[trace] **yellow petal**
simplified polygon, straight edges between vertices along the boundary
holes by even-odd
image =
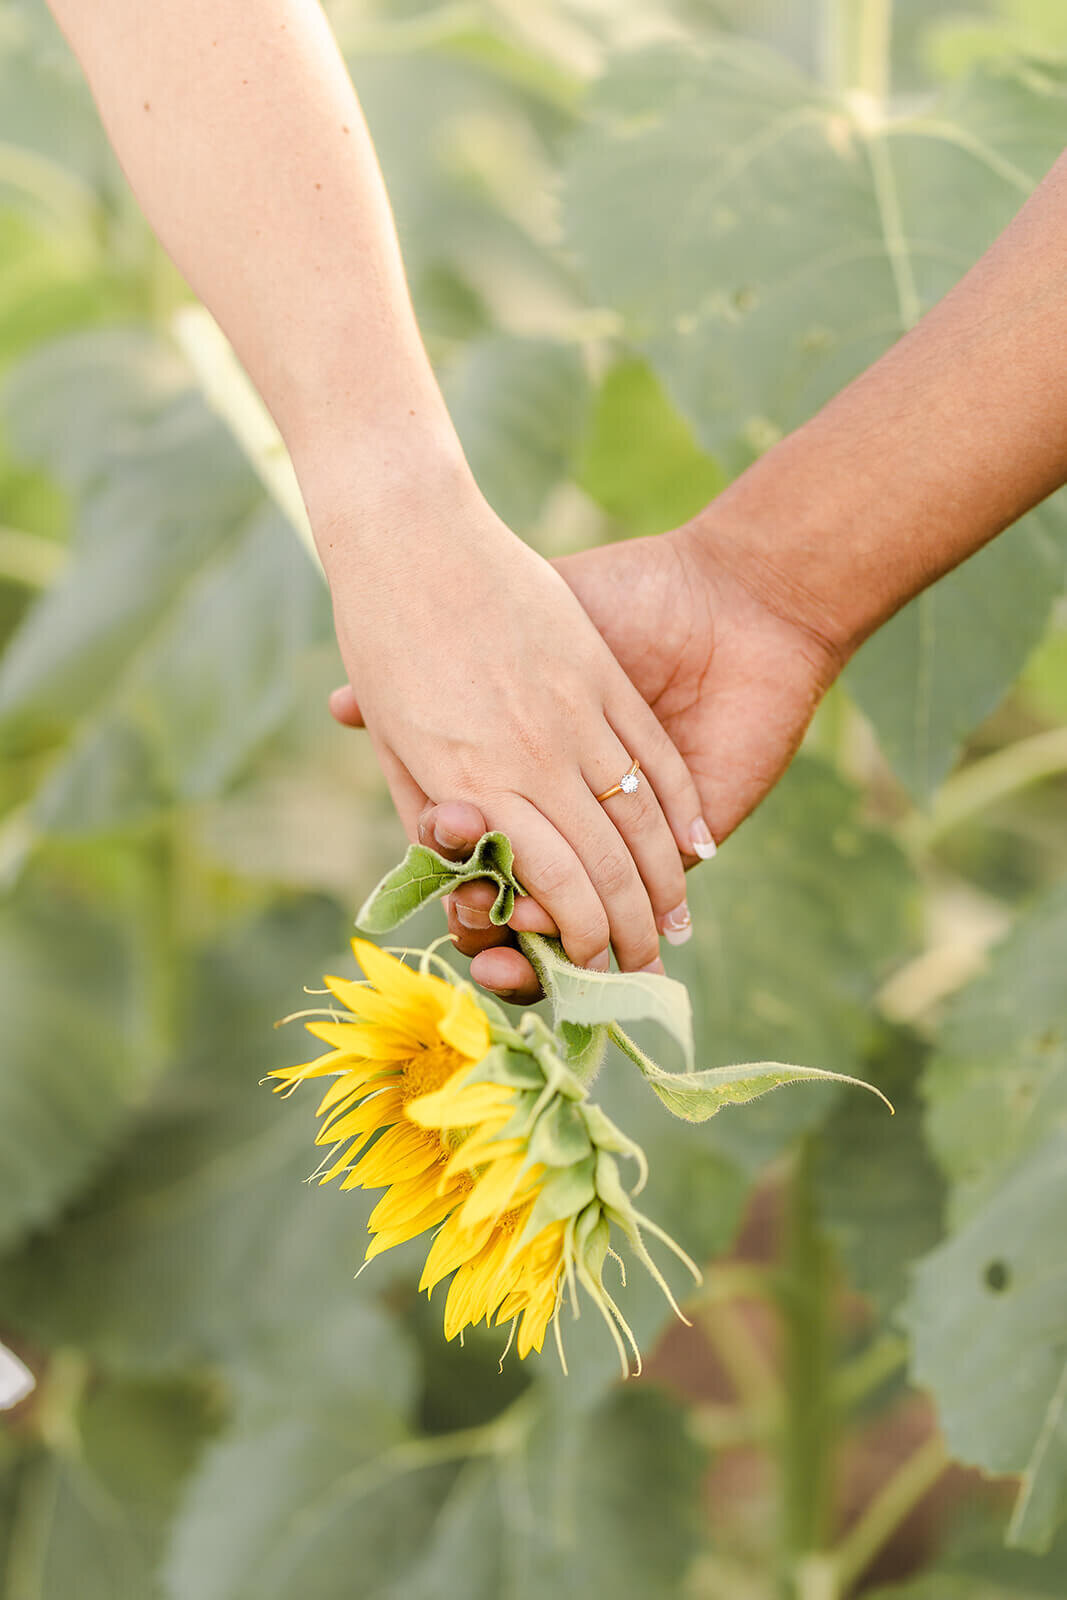
[[[458,1225],[456,1214],[452,1214],[445,1223],[431,1245],[419,1284],[419,1291],[431,1292],[438,1282],[476,1255],[484,1246],[491,1234],[493,1225],[491,1221],[485,1222],[480,1228],[473,1230]]]
[[[500,1140],[493,1133],[483,1136],[480,1130],[463,1141],[451,1156],[445,1168],[445,1174],[449,1176],[460,1173],[487,1162],[494,1162],[524,1152],[526,1148],[525,1141],[516,1139]]]
[[[358,1019],[365,1023],[398,1032],[410,1041],[412,1051],[419,1046],[427,1047],[436,1042],[436,1019],[433,1015],[414,1012],[387,996],[381,994],[367,982],[359,982],[327,974],[323,980],[331,993]]]
[[[538,1166],[523,1173],[523,1157],[519,1155],[492,1164],[484,1174],[478,1178],[461,1211],[461,1221],[464,1226],[471,1227],[488,1217],[498,1217],[513,1207],[520,1184],[525,1189],[535,1188],[545,1169]]]
[[[354,937],[352,948],[358,962],[375,990],[400,1008],[405,1016],[427,1022],[435,1029],[440,1017],[446,1013],[450,1005],[453,986],[438,977],[422,974],[368,941]]]
[[[369,1261],[386,1250],[415,1237],[437,1224],[446,1215],[453,1202],[451,1198],[434,1197],[432,1201],[417,1211],[409,1218],[390,1227],[377,1229],[367,1248],[365,1259]]]
[[[466,1127],[500,1116],[503,1107],[509,1104],[511,1092],[498,1086],[486,1084],[463,1085],[459,1072],[445,1087],[432,1093],[412,1099],[406,1107],[407,1117],[423,1126],[437,1128]]]
[[[398,1091],[390,1094],[376,1095],[363,1099],[357,1107],[349,1111],[340,1110],[336,1116],[321,1127],[316,1135],[315,1142],[319,1144],[335,1143],[362,1132],[372,1133],[378,1130],[394,1126],[401,1120],[402,1100]]]
[[[395,1228],[407,1223],[431,1206],[445,1206],[447,1210],[454,1209],[463,1192],[454,1188],[440,1193],[432,1173],[418,1175],[391,1185],[375,1206],[368,1224],[373,1232]]]
[[[417,1052],[417,1045],[413,1047],[410,1037],[396,1029],[363,1022],[337,1022],[317,1020],[306,1024],[307,1030],[345,1054],[379,1062],[407,1060]]]
[[[489,1050],[490,1040],[488,1019],[468,991],[453,987],[449,1008],[436,1027],[441,1038],[459,1052],[474,1061],[480,1061]]]
[[[440,1151],[437,1143],[406,1124],[397,1124],[387,1129],[364,1156],[346,1181],[344,1187],[380,1187],[415,1176],[439,1161]]]

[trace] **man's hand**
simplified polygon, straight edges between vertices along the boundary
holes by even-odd
[[[842,664],[843,656],[803,623],[785,620],[783,605],[771,603],[741,581],[717,554],[710,509],[690,525],[665,535],[622,542],[559,559],[555,564],[632,682],[650,706],[689,767],[714,836],[720,842],[747,816],[782,774],[799,745],[816,706]],[[514,946],[507,929],[490,927],[487,913],[495,894],[488,883],[471,883],[448,898],[449,930],[460,952],[473,957],[472,978],[514,1003],[534,1001],[540,993],[531,966]],[[424,809],[418,820],[418,838],[453,859],[462,859],[485,830],[485,820],[473,804],[447,802]],[[555,932],[549,917],[532,899],[520,899],[509,927],[515,931]],[[361,725],[357,694],[348,686],[333,693],[329,707],[337,720],[352,727]],[[665,933],[670,942],[682,943],[691,930],[683,923]]]

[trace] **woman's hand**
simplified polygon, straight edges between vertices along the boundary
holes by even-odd
[[[700,812],[720,842],[743,820],[778,779],[795,752],[817,704],[842,663],[845,653],[806,624],[798,602],[793,620],[787,620],[787,606],[768,594],[765,571],[751,588],[737,576],[737,542],[732,540],[729,563],[719,553],[718,515],[710,509],[690,525],[659,537],[624,541],[560,559],[554,564],[691,771],[700,796]],[[473,957],[472,976],[484,986],[519,1002],[538,998],[537,978],[505,929],[490,927],[487,912],[495,893],[488,883],[471,883],[449,897],[449,929],[460,951]],[[423,842],[456,859],[464,857],[488,824],[478,807],[452,802],[450,790],[449,801],[407,819]],[[518,901],[511,929],[552,933],[554,927],[545,907],[530,899]],[[363,698],[347,687],[331,695],[331,711],[342,724],[360,725]],[[688,938],[688,914],[660,926],[671,943]]]
[[[342,492],[329,503],[320,489],[309,502],[331,585],[338,639],[350,681],[360,684],[360,711],[410,836],[429,798],[464,799],[477,807],[480,822],[508,833],[516,849],[516,873],[551,919],[570,957],[578,964],[606,969],[611,945],[622,970],[659,969],[659,932],[677,924],[685,898],[683,858],[692,861],[705,846],[699,795],[681,757],[560,574],[513,535],[460,474],[460,488],[431,494],[423,480],[375,500],[362,494],[358,517]],[[600,802],[594,796],[616,784],[635,758],[642,768],[639,790]]]

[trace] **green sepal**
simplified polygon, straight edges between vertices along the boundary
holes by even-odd
[[[599,1105],[591,1101],[585,1101],[580,1108],[592,1141],[598,1149],[621,1155],[635,1161],[638,1167],[638,1180],[632,1193],[640,1193],[648,1179],[648,1164],[644,1151],[638,1144],[623,1133]]]
[[[608,1027],[604,1024],[586,1025],[561,1020],[558,1026],[558,1035],[564,1046],[564,1056],[569,1069],[585,1084],[591,1083],[599,1071],[604,1059],[609,1039]]]
[[[546,1226],[573,1216],[591,1202],[596,1196],[594,1177],[596,1158],[592,1154],[583,1161],[562,1169],[549,1179],[541,1190],[522,1231],[513,1242],[508,1258],[514,1256]]]
[[[507,923],[513,913],[516,894],[522,892],[513,871],[514,854],[509,839],[502,832],[487,832],[478,842],[469,858],[461,862],[451,862],[427,846],[412,844],[399,864],[386,874],[364,903],[356,917],[356,925],[368,933],[385,933],[397,927],[429,901],[439,898],[463,883],[475,879],[488,878],[496,884],[498,893],[488,915],[495,926]]]
[[[861,1079],[821,1069],[771,1062],[745,1063],[684,1074],[667,1073],[661,1069],[618,1027],[609,1030],[614,1041],[639,1067],[646,1080],[662,1102],[676,1117],[693,1122],[708,1120],[726,1105],[746,1103],[784,1085],[809,1081],[842,1083],[860,1087],[881,1098],[892,1114],[894,1108],[882,1091]]]
[[[567,1167],[581,1162],[591,1153],[592,1143],[582,1109],[571,1100],[556,1099],[539,1117],[528,1142],[529,1160],[550,1167]]]
[[[486,1082],[521,1090],[531,1090],[538,1092],[543,1088],[545,1080],[544,1072],[540,1064],[532,1054],[524,1050],[517,1050],[498,1043],[471,1069],[464,1081],[468,1083]]]

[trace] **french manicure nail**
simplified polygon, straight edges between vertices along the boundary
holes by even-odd
[[[463,928],[475,931],[483,931],[492,926],[488,912],[468,907],[457,900],[453,904],[456,919]]]
[[[610,954],[608,949],[604,949],[586,963],[587,969],[597,971],[608,972],[610,965]]]
[[[717,848],[709,827],[703,818],[698,818],[692,825],[690,829],[690,838],[694,852],[699,857],[706,860],[712,858],[716,853]]]
[[[683,901],[680,905],[666,915],[662,923],[662,932],[669,944],[676,946],[683,944],[692,937],[692,926],[690,913],[687,903]]]
[[[665,970],[664,965],[661,959],[657,958],[655,960],[637,970],[641,972],[657,975],[665,975]]]

